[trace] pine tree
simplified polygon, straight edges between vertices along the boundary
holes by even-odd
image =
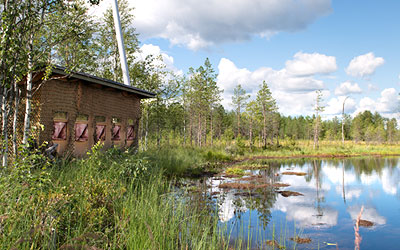
[[[263,146],[266,147],[267,143],[267,121],[268,117],[272,117],[272,114],[278,110],[275,99],[272,96],[272,94],[266,82],[264,80],[262,84],[260,87],[260,89],[257,94],[257,99],[256,97],[257,102],[260,107],[263,118],[263,128],[262,132]]]
[[[250,97],[250,95],[246,95],[246,91],[244,90],[240,84],[238,84],[234,89],[234,93],[232,97],[232,106],[235,108],[237,117],[237,131],[236,136],[239,137],[241,133],[240,124],[241,110],[242,112],[245,108],[247,104],[247,99],[251,98]]]

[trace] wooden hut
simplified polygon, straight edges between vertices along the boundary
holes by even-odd
[[[56,66],[52,70],[51,77],[46,81],[41,80],[43,74],[38,74],[34,80],[32,120],[33,136],[41,143],[46,141],[57,144],[57,154],[71,154],[75,156],[82,156],[98,141],[103,142],[105,148],[116,146],[122,148],[138,145],[138,128],[141,115],[140,100],[146,98],[151,98],[155,96],[153,93],[114,81],[79,72],[67,73],[64,67]]]

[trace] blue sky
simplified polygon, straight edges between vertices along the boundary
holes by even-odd
[[[224,90],[222,104],[230,110],[231,95],[235,86],[240,83],[254,99],[259,86],[264,79],[268,83],[280,108],[280,112],[286,115],[312,114],[316,89],[322,89],[326,108],[324,114],[326,118],[339,114],[345,96],[350,96],[346,103],[346,112],[352,114],[365,110],[377,111],[388,117],[398,117],[400,78],[400,33],[397,26],[400,25],[400,1],[394,0],[375,1],[371,0],[233,0],[145,0],[128,0],[134,9],[135,26],[140,35],[143,53],[162,54],[167,67],[178,72],[187,72],[189,67],[198,68],[208,56],[219,76],[217,80],[220,87]],[[103,9],[110,4],[106,0],[98,8]]]

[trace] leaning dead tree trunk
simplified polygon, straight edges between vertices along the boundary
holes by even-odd
[[[314,143],[313,147],[314,149],[318,149],[319,147],[319,133],[320,127],[319,129],[320,123],[320,112],[323,112],[324,108],[321,104],[322,100],[322,94],[321,90],[317,90],[316,93],[317,95],[316,99],[316,103],[315,110],[316,114],[314,129]]]
[[[344,139],[345,141],[344,134],[344,128],[345,120],[344,113],[345,103],[348,98],[348,96],[344,99],[343,103],[342,112],[342,124],[341,128],[342,136],[342,143],[344,146]]]

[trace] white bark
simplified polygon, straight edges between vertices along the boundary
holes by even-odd
[[[15,82],[14,87],[15,95],[14,104],[14,108],[13,127],[13,140],[12,138],[13,144],[13,152],[15,157],[17,157],[18,153],[17,136],[17,121],[19,108],[20,98],[20,90]]]
[[[28,72],[26,86],[26,104],[25,111],[24,126],[24,130],[22,143],[25,145],[28,143],[28,138],[30,134],[30,125],[31,105],[32,96],[33,72],[32,52],[33,50],[33,37],[31,37],[31,39],[28,46],[29,46],[28,59]]]
[[[6,87],[3,87],[3,94],[1,100],[2,123],[2,141],[3,145],[2,150],[2,167],[6,167],[8,163],[8,132],[7,127],[8,129],[8,116],[7,101],[7,97],[9,93],[9,92]]]

